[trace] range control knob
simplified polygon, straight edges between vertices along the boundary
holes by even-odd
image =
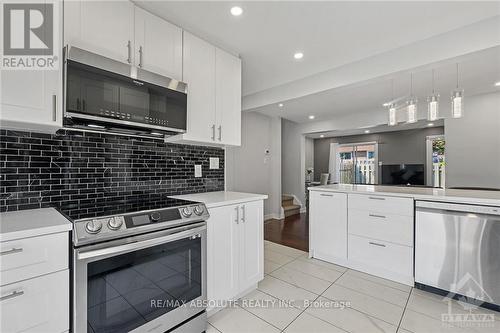
[[[185,207],[181,209],[181,214],[185,217],[190,217],[192,215],[192,211],[190,207]]]
[[[85,226],[86,231],[91,234],[96,234],[100,232],[102,228],[102,224],[101,221],[96,220],[92,220],[92,221],[87,222]]]
[[[151,212],[150,219],[154,222],[156,222],[160,220],[161,216],[159,212],[153,212],[152,214]]]
[[[123,221],[119,218],[118,217],[116,218],[112,217],[114,218],[109,218],[108,223],[108,225],[109,229],[114,230],[119,230],[122,225]]]
[[[202,205],[197,205],[196,207],[195,205],[194,212],[195,214],[199,216],[203,214],[204,213],[204,209]]]

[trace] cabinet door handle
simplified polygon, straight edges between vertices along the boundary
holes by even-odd
[[[386,245],[379,243],[373,242],[369,242],[370,246],[371,245],[382,247],[386,247]]]
[[[240,220],[239,215],[239,207],[237,206],[235,207],[236,213],[236,218],[235,220],[236,224],[239,224],[239,218]]]
[[[12,249],[0,252],[0,256],[12,254],[23,252],[23,248],[12,248]]]
[[[374,197],[370,196],[369,199],[374,200],[383,200],[381,201],[386,200],[385,198],[381,197]]]
[[[127,44],[128,52],[128,56],[127,61],[130,65],[132,61],[131,56],[131,41],[129,40]]]
[[[219,131],[218,140],[221,141],[221,139],[222,133],[221,135],[222,130],[222,126],[220,125],[219,124],[218,131]]]
[[[246,222],[246,212],[245,205],[242,205],[241,207],[242,213],[242,217],[241,221],[244,222]]]
[[[211,139],[214,141],[215,141],[215,124],[211,126],[212,130],[212,135]]]
[[[55,122],[57,119],[57,95],[53,94],[55,95],[52,95],[53,111],[53,121]]]
[[[333,196],[332,194],[327,194],[321,193],[320,196],[330,197],[334,197]]]
[[[370,217],[380,218],[382,219],[386,219],[386,216],[374,214],[369,214]]]
[[[4,296],[0,297],[0,301],[2,301],[14,298],[20,296],[22,296],[24,293],[24,291],[20,290],[16,290],[11,293]]]
[[[143,64],[143,53],[142,46],[140,46],[139,49],[139,62],[138,66],[142,68]]]
[[[82,106],[84,112],[86,109],[86,103],[84,99],[82,99]]]

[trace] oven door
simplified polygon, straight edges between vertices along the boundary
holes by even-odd
[[[191,226],[176,228],[80,248],[74,249],[73,302],[73,333],[126,332],[135,330],[143,332],[163,332],[206,310],[206,225],[204,221]]]

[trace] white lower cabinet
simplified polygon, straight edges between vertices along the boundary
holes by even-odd
[[[353,235],[349,235],[348,239],[349,247],[349,259],[352,268],[364,271],[368,273],[403,283],[411,283],[413,272],[413,248],[408,246],[401,245],[382,240]]]
[[[210,217],[207,222],[207,294],[210,301],[209,310],[213,309],[216,302],[235,299],[255,286],[263,277],[263,201],[259,200],[232,205],[209,208]]]
[[[63,332],[68,330],[69,326],[69,271],[68,269],[19,282],[18,282],[1,287],[0,304],[0,312],[2,316],[0,331],[12,333],[19,332]]]
[[[409,285],[413,285],[414,203],[412,198],[405,198],[386,196],[377,194],[373,195],[344,193],[325,191],[310,191],[310,255],[317,258]]]
[[[310,193],[310,251],[315,258],[333,262],[344,266],[347,259],[347,194],[343,193],[325,192],[319,192],[315,191]]]
[[[0,242],[0,311],[2,318],[0,326],[0,332],[16,333],[21,332],[63,332],[69,329],[69,247],[68,232],[62,232]]]

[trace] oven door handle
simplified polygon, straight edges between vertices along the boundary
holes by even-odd
[[[79,252],[77,255],[78,260],[92,259],[97,257],[106,256],[117,255],[126,253],[150,247],[185,238],[189,238],[190,236],[198,234],[206,230],[206,226],[203,226],[175,233],[160,237],[129,243],[108,248],[99,249]]]

